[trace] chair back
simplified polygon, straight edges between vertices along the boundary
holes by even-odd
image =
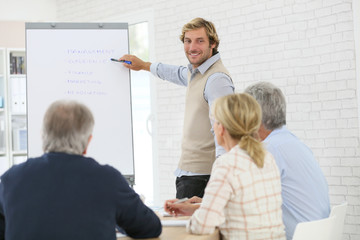
[[[343,203],[332,207],[329,218],[330,217],[335,217],[335,223],[333,235],[332,240],[342,240],[344,222],[346,214],[347,207],[348,203],[346,202]]]
[[[327,218],[313,221],[305,222],[298,223],[296,227],[294,232],[293,239],[291,240],[332,240],[333,230],[335,222],[335,217],[331,217]]]

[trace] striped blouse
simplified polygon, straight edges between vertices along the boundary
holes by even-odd
[[[205,190],[205,194],[203,198],[201,206],[192,216],[187,227],[187,231],[196,234],[210,234],[214,232],[215,227],[219,227],[223,239],[277,239],[281,240],[285,239],[284,225],[282,221],[281,198],[281,185],[279,173],[274,159],[271,154],[267,152],[264,161],[264,168],[258,168],[246,152],[241,149],[237,145],[227,153],[219,157],[215,162],[212,169],[211,177]]]

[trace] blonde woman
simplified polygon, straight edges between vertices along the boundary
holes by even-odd
[[[247,94],[233,94],[217,99],[212,107],[214,130],[218,144],[224,147],[227,152],[216,160],[213,166],[210,179],[203,198],[194,197],[183,203],[175,203],[177,199],[165,201],[165,208],[167,212],[177,215],[192,215],[187,228],[189,232],[196,234],[211,234],[218,226],[223,239],[285,239],[284,225],[282,221],[281,198],[281,186],[279,172],[272,155],[267,152],[259,141],[257,133],[261,122],[261,108],[254,98]]]

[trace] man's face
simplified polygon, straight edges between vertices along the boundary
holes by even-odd
[[[198,67],[208,59],[212,56],[212,52],[214,47],[215,47],[215,43],[211,45],[210,44],[208,37],[206,33],[205,28],[198,28],[200,29],[195,29],[187,32],[185,33],[184,42],[184,48],[186,56],[191,64],[192,64],[194,69]]]

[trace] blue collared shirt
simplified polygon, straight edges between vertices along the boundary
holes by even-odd
[[[327,182],[321,169],[314,157],[312,151],[284,126],[283,127],[272,131],[263,142],[264,142],[267,149],[274,157],[280,172],[282,189],[282,196],[283,202],[282,206],[283,216],[287,240],[291,240],[296,226],[300,222],[316,220],[328,217],[330,212],[330,206]]]
[[[159,63],[152,63],[150,67],[151,73],[160,78],[182,86],[187,86],[188,82],[188,70],[191,74],[190,82],[194,78],[197,73],[204,74],[216,61],[220,60],[220,54],[218,53],[213,56],[207,60],[201,65],[197,68],[193,69],[193,67],[190,63],[187,67],[181,66],[171,65]],[[209,117],[212,104],[216,98],[235,93],[234,92],[234,87],[233,83],[231,79],[228,75],[219,72],[213,74],[209,77],[204,90],[204,99],[208,102],[209,106]],[[175,173],[176,176],[189,175],[201,175],[201,174],[184,171],[178,168]],[[221,146],[217,144],[216,137],[214,137],[216,149],[216,158],[222,154],[226,152]],[[211,130],[214,135],[213,127]],[[213,125],[213,122],[210,123]]]

